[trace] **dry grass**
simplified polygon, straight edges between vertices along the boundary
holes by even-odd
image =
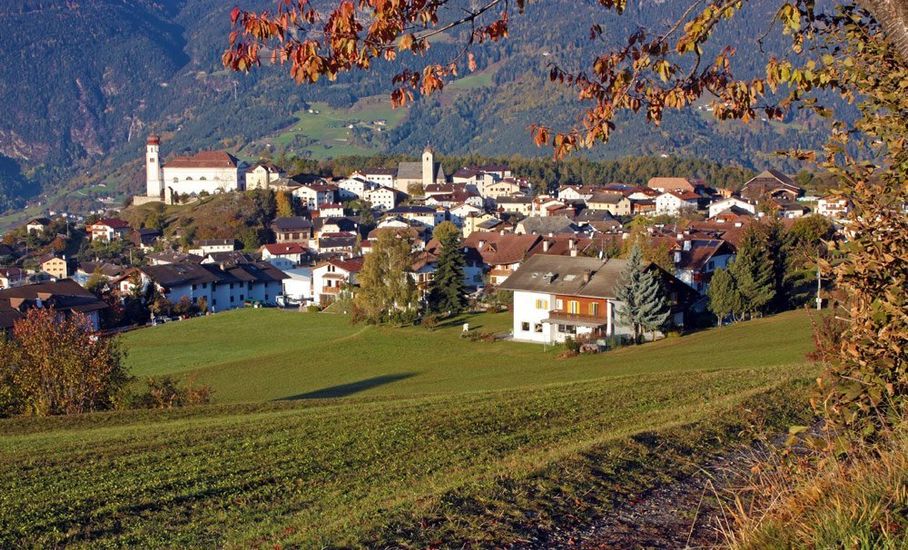
[[[765,450],[753,453],[751,475],[724,498],[718,526],[728,547],[733,549],[780,548],[840,548],[885,549],[908,548],[908,430],[903,430],[883,449],[867,449],[846,460],[829,459],[820,461],[806,452],[800,454]]]

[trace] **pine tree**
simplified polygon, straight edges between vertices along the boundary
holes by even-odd
[[[740,313],[742,309],[742,299],[735,280],[731,272],[727,269],[719,269],[714,272],[707,292],[709,299],[709,309],[717,316],[719,325],[723,324],[724,319],[730,315],[734,317]]]
[[[741,295],[742,305],[742,313],[752,316],[756,313],[762,313],[773,299],[775,295],[773,263],[765,241],[761,236],[759,228],[752,224],[745,232],[736,257],[730,269]]]
[[[774,295],[771,303],[775,312],[787,309],[789,302],[789,282],[788,275],[791,263],[790,258],[793,240],[779,219],[775,218],[763,228],[762,234],[764,242],[771,264]]]
[[[435,233],[440,238],[441,250],[438,257],[436,270],[429,288],[428,299],[429,309],[434,312],[454,315],[464,310],[467,306],[466,291],[464,281],[464,266],[465,262],[459,232],[439,232],[437,227]]]
[[[635,343],[639,343],[646,330],[654,332],[663,326],[670,316],[670,309],[660,281],[655,274],[644,265],[642,252],[639,246],[635,245],[631,251],[626,267],[622,274],[616,297],[622,304],[618,312],[619,318],[624,322],[631,325]]]

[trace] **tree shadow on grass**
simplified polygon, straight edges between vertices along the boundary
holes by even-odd
[[[416,373],[409,372],[405,373],[401,373],[378,376],[350,383],[333,386],[314,391],[281,398],[278,400],[293,400],[316,399],[345,397],[380,386],[415,376]]]

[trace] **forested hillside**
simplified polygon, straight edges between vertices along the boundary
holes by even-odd
[[[231,74],[220,66],[220,55],[226,43],[232,2],[220,0],[83,0],[65,3],[54,0],[7,0],[0,5],[0,31],[10,44],[0,56],[0,97],[8,114],[0,120],[0,211],[42,191],[51,192],[63,184],[73,189],[105,182],[108,194],[117,195],[133,186],[145,134],[152,130],[164,134],[167,154],[208,147],[228,148],[249,158],[275,148],[288,148],[293,154],[325,158],[340,155],[328,147],[307,149],[308,139],[281,139],[315,101],[342,112],[364,98],[387,93],[400,64],[415,62],[408,53],[394,63],[379,63],[370,72],[342,77],[336,82],[299,87],[276,68],[264,67],[248,75]],[[547,155],[551,152],[533,147],[526,126],[539,120],[564,128],[576,120],[582,105],[571,98],[568,91],[545,82],[551,64],[581,68],[601,46],[587,41],[587,26],[598,21],[616,43],[639,24],[656,28],[669,22],[686,3],[674,0],[662,3],[639,2],[620,18],[591,4],[559,0],[532,4],[513,24],[509,40],[477,48],[477,71],[458,80],[443,93],[417,102],[398,123],[383,132],[360,129],[335,141],[357,146],[356,152],[410,153],[431,142],[444,155]],[[639,120],[628,121],[609,144],[587,153],[590,158],[648,155],[688,156],[759,169],[770,164],[786,168],[771,152],[787,147],[812,145],[818,139],[811,121],[799,120],[784,123],[718,124],[701,110],[669,114],[661,128],[648,127]],[[748,7],[752,16],[735,18],[733,26],[722,30],[716,43],[735,43],[742,72],[760,70],[758,38],[766,29],[768,4],[758,0]],[[455,57],[462,36],[451,35],[431,48],[428,59],[442,62]],[[245,7],[272,7],[272,0],[235,0]],[[309,125],[299,131],[319,134],[320,128]],[[775,44],[765,43],[762,48],[773,52]],[[121,167],[133,162],[132,171]]]

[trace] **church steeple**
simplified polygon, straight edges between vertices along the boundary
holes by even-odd
[[[164,191],[163,178],[159,153],[160,137],[152,133],[148,138],[146,145],[146,196],[151,197],[161,197]]]
[[[422,155],[422,184],[424,188],[433,183],[435,179],[434,160],[433,149],[427,144]]]

